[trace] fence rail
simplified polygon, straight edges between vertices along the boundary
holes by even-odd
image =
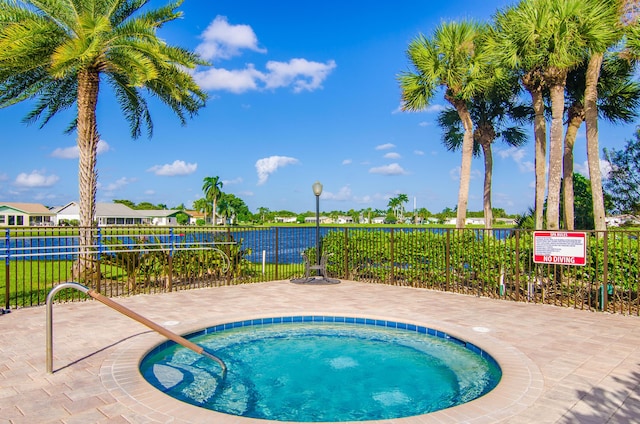
[[[586,264],[582,266],[538,264],[533,262],[533,232],[524,230],[374,227],[322,227],[320,232],[322,251],[331,254],[327,269],[330,277],[374,283],[410,286],[515,301],[540,303],[614,313],[640,315],[639,283],[640,231],[586,232]],[[80,229],[63,227],[6,228],[0,242],[0,259],[4,264],[4,273],[0,272],[0,300],[3,294],[5,309],[45,304],[47,292],[59,283],[77,281],[107,296],[163,292],[195,288],[297,278],[304,275],[303,252],[316,262],[316,235],[314,227],[113,227],[91,228],[91,245],[79,246]],[[85,297],[81,294],[62,291],[58,301],[75,301]]]

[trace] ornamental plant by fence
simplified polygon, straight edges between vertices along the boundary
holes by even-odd
[[[638,295],[640,244],[639,231],[586,232],[586,266],[538,264],[533,262],[533,232],[525,230],[373,227],[323,227],[320,232],[321,253],[329,255],[327,270],[331,277],[373,283],[407,286],[515,301],[542,303],[596,311],[640,315],[640,302]],[[0,272],[0,296],[6,309],[44,304],[48,291],[60,282],[77,281],[109,296],[154,293],[205,287],[297,278],[304,275],[303,251],[316,263],[315,227],[114,227],[93,228],[93,245],[84,247],[78,246],[78,228],[4,228],[4,237],[0,243],[0,257],[4,263],[4,273]],[[77,259],[82,250],[90,252],[93,267],[78,267]],[[72,301],[84,298],[77,291],[58,295],[58,301]]]

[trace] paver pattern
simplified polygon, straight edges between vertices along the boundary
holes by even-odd
[[[495,356],[505,368],[505,378],[493,392],[467,405],[416,417],[384,421],[390,423],[640,423],[640,318],[583,311],[560,307],[495,300],[419,289],[344,281],[336,285],[303,285],[282,281],[184,291],[155,295],[140,295],[115,300],[179,334],[213,325],[245,318],[302,314],[328,314],[362,316],[412,322],[445,331],[475,343]],[[0,317],[0,423],[237,423],[266,422],[220,414],[181,403],[153,389],[135,370],[141,357],[163,338],[95,300],[54,305],[54,374],[46,373],[45,307],[18,309]]]

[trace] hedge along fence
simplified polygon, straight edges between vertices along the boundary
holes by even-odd
[[[322,239],[323,253],[333,253],[327,269],[331,276],[367,282],[409,286],[462,293],[488,297],[569,306],[581,309],[598,310],[636,315],[640,314],[638,294],[640,245],[639,232],[611,231],[602,233],[588,232],[586,240],[586,266],[538,264],[533,262],[533,232],[522,230],[440,229],[389,229],[385,230],[344,228],[330,232]]]

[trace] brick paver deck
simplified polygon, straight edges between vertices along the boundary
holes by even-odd
[[[295,314],[344,315],[399,320],[439,329],[474,343],[491,353],[503,365],[504,377],[498,387],[487,395],[471,403],[431,414],[384,422],[391,423],[640,423],[640,318],[582,311],[558,307],[510,302],[417,289],[343,281],[340,285],[298,285],[283,281],[120,298],[116,301],[179,334],[216,324],[252,317],[282,316]],[[266,421],[228,416],[181,403],[155,390],[140,377],[136,367],[142,355],[163,339],[143,326],[95,301],[54,305],[54,374],[46,374],[45,307],[19,309],[0,317],[0,423],[246,423]]]

